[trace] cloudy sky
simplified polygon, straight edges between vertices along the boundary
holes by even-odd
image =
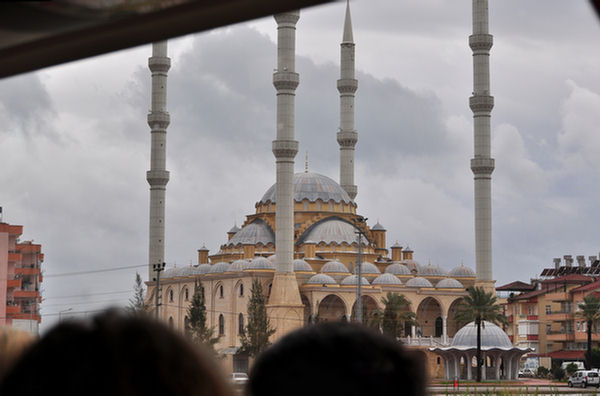
[[[150,133],[145,121],[150,105],[150,74],[146,64],[152,48],[149,44],[0,81],[0,199],[5,222],[24,225],[23,239],[41,243],[45,252],[42,313],[42,330],[56,322],[58,315],[83,316],[110,304],[125,305],[131,296],[136,270],[146,279],[149,192],[144,173],[149,169]],[[468,164],[473,155],[472,115],[467,102],[472,90],[472,55],[467,43],[471,28],[471,0],[358,0],[351,2],[359,86],[356,99],[356,124],[359,135],[356,157],[357,204],[372,226],[378,220],[388,229],[388,244],[411,245],[417,260],[450,269],[462,263],[474,269],[473,177]],[[491,0],[490,5],[490,32],[495,36],[491,56],[491,88],[496,104],[492,114],[492,156],[497,160],[493,180],[493,274],[498,284],[533,278],[556,257],[566,255],[599,255],[598,198],[600,191],[600,78],[599,23],[585,0]],[[275,138],[275,91],[270,80],[276,63],[276,25],[272,17],[168,41],[172,67],[169,73],[168,106],[172,122],[168,129],[167,168],[172,174],[167,188],[166,233],[167,266],[196,264],[196,250],[204,244],[214,253],[226,239],[226,231],[254,211],[254,205],[275,180],[275,164],[270,142]],[[339,122],[339,99],[336,87],[345,3],[336,3],[302,11],[297,27],[297,67],[301,82],[296,95],[296,137],[300,144],[295,171],[304,170],[304,155],[308,150],[310,170],[338,179],[338,147],[335,136]]]

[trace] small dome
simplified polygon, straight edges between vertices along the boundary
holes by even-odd
[[[353,225],[347,221],[336,217],[329,217],[314,224],[303,233],[298,240],[298,244],[302,244],[307,240],[315,241],[317,244],[323,242],[329,245],[333,243],[340,244],[345,243],[351,245],[357,242],[357,234],[358,229]],[[368,241],[363,238],[362,246],[368,246]]]
[[[402,244],[401,246],[400,243],[397,241],[390,247],[393,248],[402,248]]]
[[[435,287],[438,288],[459,288],[461,289],[465,287],[460,283],[460,282],[455,279],[451,278],[447,278],[438,282]]]
[[[513,346],[507,334],[498,326],[488,321],[483,321],[481,328],[481,347],[486,349],[497,348],[503,348],[512,349]],[[454,347],[476,347],[477,343],[477,329],[475,322],[471,322],[460,329],[454,336],[451,346]]]
[[[361,273],[364,274],[380,274],[381,272],[377,267],[376,265],[367,261],[364,261],[361,265]]]
[[[228,231],[228,235],[230,233],[234,233],[234,234],[241,230],[237,225],[235,225]]]
[[[474,271],[470,268],[463,265],[465,264],[461,264],[461,265],[455,268],[450,271],[449,275],[455,278],[462,277],[475,277]]]
[[[177,268],[175,267],[173,268],[169,268],[164,270],[163,275],[162,273],[161,278],[173,278],[177,276],[180,271],[181,268]]]
[[[248,260],[240,259],[232,262],[229,269],[230,272],[234,272],[243,271],[248,266],[249,262]]]
[[[342,263],[336,260],[327,262],[323,267],[322,267],[320,272],[323,273],[349,274],[350,273],[346,266]]]
[[[340,284],[343,285],[357,285],[358,283],[358,276],[356,275],[350,275],[343,279]],[[367,279],[363,277],[361,277],[361,284],[366,286],[370,285]]]
[[[337,284],[335,280],[330,276],[325,274],[320,273],[320,274],[313,275],[306,283],[307,284],[323,285],[326,284]]]
[[[293,259],[293,264],[294,272],[315,272],[312,268],[307,262],[302,259],[295,259],[294,261]]]
[[[402,283],[400,279],[399,279],[394,275],[390,273],[385,273],[380,275],[372,281],[372,285],[401,285]]]
[[[206,263],[198,265],[195,269],[195,274],[202,275],[207,273],[210,271],[211,265]]]
[[[448,273],[440,267],[438,266],[434,266],[429,263],[426,267],[422,267],[420,272],[418,273],[424,276],[448,276]]]
[[[229,269],[229,264],[225,262],[219,262],[211,266],[210,270],[208,272],[209,274],[216,273],[220,273],[227,272]]]
[[[234,235],[226,244],[228,247],[246,244],[251,244],[255,245],[259,243],[266,245],[270,243],[275,245],[275,234],[269,225],[261,219],[256,219],[256,220],[245,226]]]
[[[371,230],[378,231],[386,231],[386,230],[378,221],[371,229]]]
[[[432,288],[433,286],[430,281],[424,278],[420,277],[416,277],[407,281],[406,284],[407,287],[421,288],[425,287],[428,288]]]
[[[396,275],[411,275],[411,272],[409,268],[403,264],[402,264],[398,262],[393,262],[393,263],[387,266],[384,272]]]
[[[276,255],[274,254],[266,258],[269,260],[273,263],[276,263]]]
[[[250,262],[247,266],[246,269],[251,270],[257,270],[261,269],[274,270],[275,268],[275,264],[273,263],[268,259],[264,257],[256,257],[252,260]]]
[[[416,261],[407,259],[408,260],[401,260],[400,263],[406,266],[411,272],[414,270],[416,270],[417,274],[420,274],[422,270],[422,266]]]

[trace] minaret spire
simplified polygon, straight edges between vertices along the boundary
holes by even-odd
[[[490,75],[489,66],[490,50],[493,44],[493,36],[488,33],[488,0],[473,0],[472,4],[473,22],[473,33],[469,38],[469,45],[473,52],[473,95],[469,100],[470,107],[474,115],[474,157],[471,161],[471,169],[474,175],[475,227],[476,273],[476,281],[492,282],[491,194],[491,176],[495,166],[495,160],[491,158],[490,137],[490,126],[491,112],[494,105],[494,98],[490,94]]]
[[[295,40],[296,24],[299,18],[299,11],[292,11],[274,15],[278,26],[277,69],[273,76],[273,83],[277,91],[277,118],[276,123],[277,135],[272,144],[272,150],[276,159],[276,227],[275,231],[276,269],[272,284],[271,293],[267,307],[273,320],[276,329],[275,338],[279,337],[293,329],[302,325],[303,309],[295,274],[293,270],[294,238],[294,206],[293,195],[294,159],[298,151],[298,141],[294,140],[295,136],[295,91],[299,83],[299,75],[295,71]]]
[[[152,50],[152,56],[147,60],[152,77],[152,88],[151,111],[148,115],[147,120],[151,130],[151,166],[146,177],[150,187],[149,240],[149,281],[156,277],[152,265],[164,263],[165,239],[165,205],[166,185],[169,180],[169,173],[166,169],[166,136],[167,128],[170,122],[170,116],[166,109],[167,73],[171,65],[170,60],[167,56],[167,41],[153,43]]]
[[[355,45],[353,39],[352,26],[350,13],[349,0],[348,0],[346,10],[343,35],[341,46],[341,63],[340,78],[337,82],[338,90],[340,94],[340,127],[337,133],[337,140],[340,147],[340,185],[348,194],[353,201],[357,194],[357,187],[354,183],[354,156],[355,148],[358,138],[358,134],[355,129],[354,114],[354,107],[355,93],[359,84],[355,78]]]

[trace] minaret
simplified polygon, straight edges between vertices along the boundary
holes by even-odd
[[[341,46],[341,69],[340,78],[337,82],[338,90],[340,94],[340,127],[336,137],[340,147],[340,185],[348,194],[353,201],[357,194],[357,187],[354,183],[354,158],[355,146],[358,139],[358,135],[355,129],[354,114],[354,107],[355,93],[357,89],[358,83],[355,77],[355,45],[353,41],[352,27],[349,4],[348,0],[346,10],[343,35]]]
[[[169,173],[166,169],[166,130],[170,122],[170,118],[166,108],[167,73],[170,68],[170,60],[167,56],[167,41],[153,43],[152,50],[152,55],[149,59],[148,63],[152,76],[152,88],[151,111],[148,115],[148,124],[151,129],[151,167],[147,174],[147,180],[150,185],[149,258],[149,281],[156,277],[152,265],[164,263],[165,217],[165,201],[166,185],[169,180]]]
[[[296,24],[299,18],[299,11],[291,11],[274,16],[278,26],[278,62],[277,69],[273,76],[273,83],[277,91],[277,118],[276,125],[277,135],[272,144],[272,150],[276,159],[276,269],[267,308],[276,331],[276,338],[303,324],[302,304],[293,267],[294,231],[293,184],[294,172],[294,159],[298,151],[298,143],[295,139],[295,91],[299,83],[299,75],[295,71],[295,38]]]
[[[489,61],[493,38],[488,32],[488,0],[473,0],[472,6],[473,20],[473,33],[469,38],[469,45],[473,52],[473,94],[470,98],[469,103],[474,115],[474,157],[471,161],[471,169],[474,175],[475,232],[476,268],[476,278],[480,283],[492,283],[492,247],[491,228],[492,224],[491,211],[491,176],[495,166],[490,150],[490,124],[491,112],[494,105],[494,98],[490,94],[490,84]]]

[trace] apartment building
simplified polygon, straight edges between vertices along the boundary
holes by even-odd
[[[44,259],[40,244],[35,244],[31,241],[20,241],[19,239],[23,232],[23,226],[0,222],[0,326],[9,326],[30,332],[38,335],[41,320],[39,305],[41,301],[40,286],[42,281],[41,264]]]
[[[497,288],[497,293],[509,322],[505,331],[515,346],[534,348],[536,355],[550,356],[556,359],[582,359],[587,346],[586,322],[577,313],[584,297],[590,294],[600,295],[600,282],[599,278],[600,266],[596,256],[590,256],[590,266],[586,266],[583,256],[577,256],[579,266],[573,266],[572,256],[564,256],[564,267],[559,259],[554,259],[555,268],[547,268],[542,271],[540,278],[532,280],[530,284],[517,281]],[[593,346],[598,348],[600,340],[598,329],[594,329],[592,336]]]

